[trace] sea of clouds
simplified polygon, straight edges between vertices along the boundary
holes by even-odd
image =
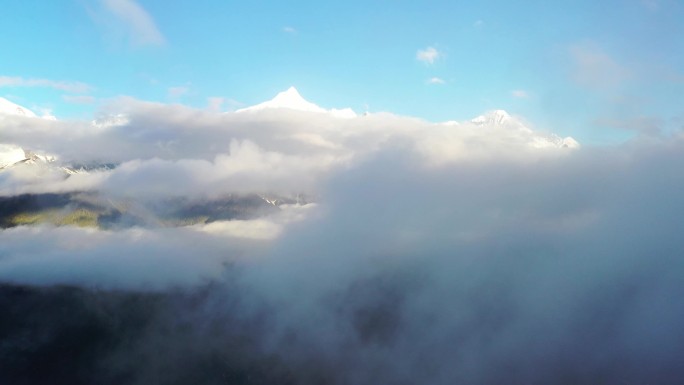
[[[672,384],[684,376],[684,136],[636,138],[619,146],[563,148],[541,145],[553,135],[510,125],[438,124],[382,112],[341,120],[324,114],[288,110],[217,114],[176,105],[155,104],[123,98],[104,111],[98,123],[8,118],[3,121],[2,141],[58,156],[64,162],[116,163],[116,168],[63,177],[58,171],[25,172],[18,168],[0,172],[0,195],[93,192],[112,199],[132,199],[142,204],[175,197],[205,199],[225,194],[307,194],[316,197],[314,204],[284,206],[277,213],[249,220],[167,228],[153,226],[105,230],[25,225],[0,231],[0,279],[4,284],[27,285],[45,295],[77,299],[87,314],[105,314],[94,318],[94,325],[117,321],[123,327],[105,329],[113,342],[66,367],[72,383],[288,383],[288,384]],[[37,358],[21,349],[14,328],[0,354],[25,354],[29,361]],[[40,288],[67,285],[89,294],[43,293]],[[145,296],[153,305],[133,306],[119,296]],[[54,327],[44,340],[60,335],[66,329]],[[0,369],[0,380],[20,373]],[[40,308],[16,314],[42,315]],[[44,310],[46,318],[62,313]],[[139,317],[142,323],[120,321]]]

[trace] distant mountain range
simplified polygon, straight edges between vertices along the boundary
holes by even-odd
[[[172,227],[205,224],[217,221],[252,219],[275,213],[279,210],[280,205],[304,203],[303,197],[299,203],[293,198],[288,198],[255,194],[227,194],[219,198],[205,199],[193,199],[179,198],[158,200],[151,202],[141,202],[124,199],[116,200],[102,197],[96,193],[64,193],[62,194],[25,194],[8,197],[0,197],[0,229],[24,225],[32,225],[47,224],[57,226],[65,225],[111,229],[135,226]]]
[[[480,126],[487,127],[502,127],[508,129],[521,131],[532,135],[534,131],[525,126],[522,122],[512,116],[504,110],[494,110],[472,119],[470,123]],[[543,135],[539,134],[535,134],[531,146],[539,148],[553,147],[564,148],[579,148],[580,144],[576,140],[571,137],[566,137],[562,138],[554,134]]]
[[[184,198],[162,199],[150,207],[149,202],[145,204],[128,200],[115,200],[98,196],[97,192],[71,192],[52,194],[25,194],[0,198],[0,227],[37,224],[92,226],[107,228],[125,225],[179,226],[201,224],[219,220],[244,219],[256,218],[271,213],[284,204],[299,204],[310,202],[311,198],[293,197],[287,194],[263,193],[224,194],[218,198],[193,200]],[[480,132],[489,130],[501,140],[516,140],[534,148],[576,148],[580,146],[573,138],[535,132],[518,119],[503,110],[493,110],[464,123],[454,121],[439,123],[434,126],[445,132]],[[30,170],[33,174],[50,171],[62,172],[65,179],[80,173],[105,172],[117,169],[117,164],[61,164],[57,156],[33,151],[11,143],[0,143],[0,173],[10,170],[15,174]],[[239,115],[258,116],[272,112],[294,111],[305,114],[325,115],[335,119],[373,119],[373,114],[357,115],[352,109],[326,109],[304,99],[293,86],[279,93],[271,100],[232,112]],[[43,119],[27,108],[0,97],[0,130],[4,118],[33,119]],[[129,125],[129,118],[124,114],[116,114],[91,122],[94,128],[104,130]],[[435,150],[428,145],[427,151]]]
[[[501,128],[515,132],[528,133],[531,139],[529,144],[533,147],[542,148],[550,147],[567,148],[579,148],[579,143],[571,137],[562,138],[552,134],[539,134],[525,126],[522,122],[503,110],[493,110],[465,122],[452,121],[441,123],[446,125],[461,126],[473,125],[485,128]],[[279,93],[271,100],[235,111],[238,114],[255,114],[275,110],[287,110],[318,114],[324,114],[338,118],[351,119],[359,117],[351,108],[335,109],[326,109],[304,99],[294,86],[288,89]],[[9,143],[0,143],[0,170],[22,164],[52,163],[57,160],[59,156],[37,152]],[[0,97],[0,123],[3,117],[14,116],[25,118],[39,118],[34,112],[27,108]],[[116,114],[104,118],[91,121],[92,125],[100,129],[115,126],[125,125],[129,123],[128,117],[123,114]],[[74,165],[62,165],[65,172],[72,173],[98,167],[74,167]]]

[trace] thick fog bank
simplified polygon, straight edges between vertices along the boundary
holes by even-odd
[[[684,180],[676,165],[682,163],[682,142],[675,139],[666,143],[628,145],[614,149],[590,149],[568,156],[539,159],[497,159],[438,166],[415,163],[400,152],[388,151],[331,177],[322,189],[322,201],[308,217],[287,224],[280,235],[258,243],[185,228],[93,231],[83,246],[69,247],[82,229],[4,230],[0,271],[4,280],[35,285],[31,287],[4,286],[0,291],[3,310],[0,320],[2,366],[0,380],[18,384],[62,383],[343,384],[469,384],[614,384],[673,383],[684,376],[684,300],[678,293],[684,292],[684,241],[681,236]],[[39,284],[78,283],[82,288],[49,287]],[[29,242],[28,230],[45,242]]]

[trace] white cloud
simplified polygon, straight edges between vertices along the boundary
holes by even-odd
[[[415,159],[416,163],[428,166],[440,165],[472,159],[486,159],[498,157],[538,157],[555,153],[538,147],[558,148],[561,139],[524,128],[463,122],[456,131],[452,125],[437,124],[388,114],[375,114],[347,119],[339,119],[326,113],[311,113],[281,109],[257,111],[249,114],[190,109],[184,106],[142,102],[130,99],[121,99],[106,108],[111,111],[99,118],[96,125],[86,122],[30,122],[8,119],[3,122],[3,141],[35,150],[55,154],[59,159],[81,163],[104,162],[121,164],[112,171],[75,176],[66,180],[42,178],[20,181],[10,175],[0,185],[0,196],[27,193],[97,190],[148,197],[156,195],[180,196],[199,196],[209,191],[215,194],[235,192],[318,190],[320,179],[331,173],[354,165],[390,145]]]
[[[672,210],[683,206],[681,171],[671,165],[681,158],[684,140],[677,138],[656,143],[641,142],[609,149],[595,149],[540,161],[511,162],[503,157],[426,168],[403,148],[386,143],[384,149],[351,168],[339,169],[326,178],[320,205],[302,220],[292,224],[274,219],[219,221],[204,225],[175,228],[140,227],[105,231],[60,227],[22,227],[0,231],[0,281],[30,284],[67,284],[101,288],[171,289],[193,303],[181,309],[178,301],[168,301],[175,314],[186,314],[182,329],[194,338],[172,338],[179,328],[161,328],[164,346],[184,352],[187,341],[212,341],[211,358],[222,357],[224,342],[219,326],[233,328],[219,317],[229,312],[228,320],[243,319],[251,308],[268,327],[240,329],[240,337],[255,342],[267,358],[282,357],[308,367],[322,359],[315,372],[346,383],[462,383],[464,370],[472,383],[497,384],[503,378],[516,383],[548,384],[574,370],[616,384],[622,378],[652,379],[661,371],[670,375],[680,362],[681,299],[673,305],[672,293],[684,291],[681,230],[684,219]],[[137,365],[168,369],[168,365],[148,365],[151,353],[134,354]],[[198,296],[186,296],[184,291],[208,281]],[[183,189],[196,180],[184,174],[176,185]],[[507,365],[489,381],[502,356]],[[650,359],[658,367],[626,364]],[[201,175],[203,164],[188,164],[190,170]],[[493,139],[485,135],[475,137],[469,145]],[[146,323],[144,330],[154,335],[156,323]],[[138,186],[158,182],[141,176]],[[140,352],[159,351],[142,342]],[[552,354],[552,368],[539,362]],[[534,346],[524,355],[517,354],[521,346]],[[481,351],[474,362],[467,353],[474,350]],[[618,351],[604,347],[628,346],[633,348]],[[431,371],[419,371],[429,359]],[[510,372],[509,363],[523,370]],[[159,308],[144,308],[147,315]]]
[[[283,32],[290,34],[296,34],[297,32],[297,30],[295,28],[288,26],[284,27],[283,28]]]
[[[88,92],[92,90],[91,86],[85,83],[68,81],[62,81],[38,78],[26,78],[20,77],[0,76],[0,87],[40,87],[53,88],[59,90],[68,92],[81,93]]]
[[[283,227],[267,219],[255,219],[251,220],[242,220],[218,221],[197,227],[203,231],[212,234],[223,236],[227,235],[235,237],[263,240],[269,240],[277,238],[283,232]]]
[[[432,85],[439,84],[445,84],[445,81],[442,79],[438,77],[433,77],[429,79],[428,79],[427,83],[430,84],[434,84]]]
[[[154,20],[144,8],[134,0],[102,0],[106,10],[116,17],[117,19],[125,25],[129,36],[132,42],[136,45],[159,45],[165,43],[165,38],[159,30]]]
[[[416,55],[416,59],[427,64],[433,64],[438,58],[442,57],[442,53],[435,48],[430,46],[426,48],[417,51]]]
[[[514,96],[512,97],[522,99],[530,97],[529,96],[529,94],[527,91],[518,89],[519,90],[512,90],[511,92],[511,96]]]
[[[35,167],[0,171],[0,191],[18,193],[30,188],[59,191],[97,191],[105,199],[144,209],[167,205],[165,198],[176,195],[194,202],[210,194],[313,189],[318,203],[313,207],[279,208],[267,216],[172,228],[152,225],[103,230],[66,227],[20,227],[0,230],[0,280],[4,283],[82,285],[87,291],[72,290],[79,311],[70,314],[58,306],[32,307],[37,320],[52,308],[63,317],[41,339],[29,341],[33,350],[64,327],[75,330],[68,316],[83,318],[93,308],[106,316],[85,317],[91,331],[101,324],[128,337],[123,345],[106,344],[86,359],[115,365],[96,365],[98,376],[109,370],[135,384],[158,378],[208,378],[238,360],[268,378],[284,378],[268,371],[282,366],[293,383],[332,382],[359,384],[421,383],[440,384],[558,383],[566,379],[599,379],[606,383],[665,383],[681,375],[682,299],[671,294],[684,292],[683,236],[684,183],[680,167],[684,136],[639,138],[624,145],[568,151],[558,148],[542,150],[529,145],[545,135],[512,124],[500,125],[487,119],[457,124],[440,124],[384,113],[339,120],[327,115],[280,109],[245,114],[208,112],[185,107],[124,99],[108,107],[113,115],[125,113],[128,119],[117,125],[94,126],[88,122],[49,122],[20,118],[3,120],[2,140],[44,148],[75,159],[111,159],[121,163],[114,170],[68,177]],[[22,327],[4,348],[25,351],[26,329]],[[154,301],[137,293],[127,302],[129,289],[154,289]],[[126,307],[124,318],[145,322],[117,322],[116,303]],[[27,287],[12,302],[32,297]],[[108,288],[128,288],[110,294]]]
[[[480,28],[484,27],[485,23],[483,20],[477,19],[473,24],[474,27],[476,28]]]

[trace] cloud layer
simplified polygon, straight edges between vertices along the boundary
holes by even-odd
[[[133,194],[147,190],[162,194],[192,195],[209,191],[315,191],[321,178],[334,170],[349,167],[384,149],[393,149],[415,159],[416,163],[431,166],[469,159],[484,159],[498,157],[518,159],[563,155],[561,138],[540,132],[535,132],[512,120],[506,124],[484,117],[481,123],[463,122],[457,126],[451,123],[432,123],[413,118],[377,113],[344,120],[327,113],[314,113],[285,109],[268,109],[255,113],[221,113],[197,110],[181,106],[150,103],[127,99],[120,99],[107,108],[95,122],[39,121],[16,118],[4,118],[4,137],[7,142],[38,152],[54,154],[68,164],[116,163],[121,165],[117,169],[74,176],[66,180],[39,177],[28,180],[26,174],[8,173],[0,190],[1,195],[24,193],[79,191],[85,190],[127,191]],[[155,183],[139,183],[148,178]],[[22,183],[13,183],[19,177]]]
[[[192,379],[209,384],[229,373],[241,373],[233,383],[248,383],[247,376],[264,376],[295,384],[460,383],[670,383],[682,375],[684,303],[676,294],[684,290],[681,236],[684,182],[676,165],[683,163],[684,137],[641,137],[618,147],[569,149],[558,145],[558,137],[530,130],[501,111],[469,122],[433,123],[381,113],[349,119],[283,109],[224,114],[123,99],[96,124],[20,118],[4,119],[8,139],[22,146],[30,143],[66,158],[118,163],[115,169],[65,178],[11,169],[0,174],[3,195],[31,192],[88,190],[109,197],[128,197],[144,206],[170,198],[270,191],[314,191],[317,205],[285,207],[261,218],[172,228],[140,227],[115,230],[87,230],[65,227],[21,227],[0,231],[0,277],[5,283],[38,285],[72,284],[96,293],[93,301],[67,293],[48,294],[76,301],[86,314],[113,314],[94,320],[93,334],[116,342],[81,360],[84,373],[112,383],[125,374],[130,383]],[[150,306],[139,308],[120,289],[135,290]],[[7,343],[7,351],[34,357]],[[52,344],[35,342],[38,353]],[[0,368],[0,380],[10,373]]]

